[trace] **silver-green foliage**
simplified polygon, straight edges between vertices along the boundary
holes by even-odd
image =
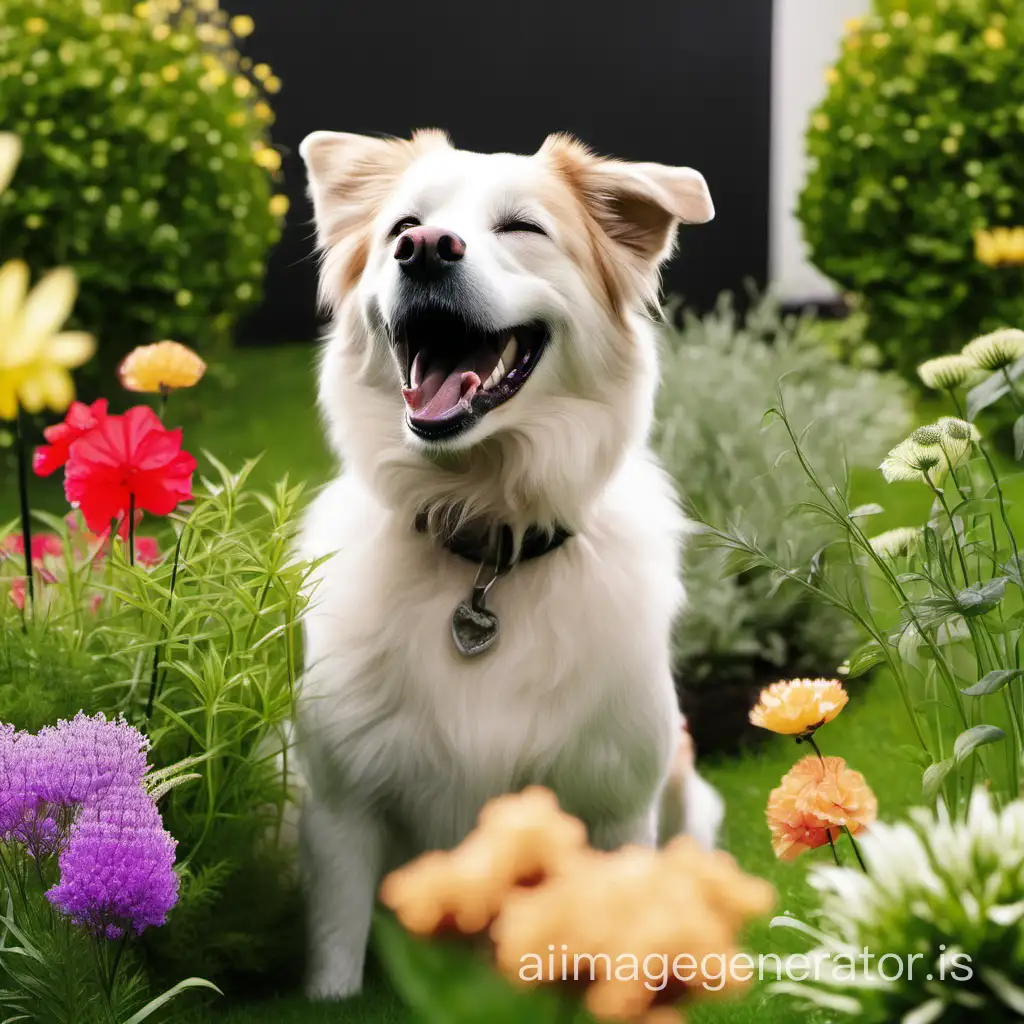
[[[808,486],[798,462],[785,454],[791,446],[779,424],[762,424],[765,411],[774,405],[780,379],[816,462],[841,479],[847,466],[875,467],[888,446],[906,425],[910,414],[901,384],[887,376],[842,364],[825,352],[818,325],[809,320],[782,317],[777,300],[770,296],[758,300],[744,318],[724,295],[715,311],[703,318],[687,317],[681,330],[666,333],[654,445],[689,507],[707,522],[733,524],[790,564],[806,564],[839,533],[830,523],[793,514],[792,506],[804,496]],[[674,637],[678,661],[685,684],[712,683],[724,673],[743,675],[766,663],[794,671],[834,669],[850,650],[856,636],[843,617],[823,603],[812,602],[798,587],[779,588],[768,572],[756,569],[727,578],[728,554],[692,542],[686,558],[689,604]]]

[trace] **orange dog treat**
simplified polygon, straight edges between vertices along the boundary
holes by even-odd
[[[477,828],[453,851],[429,853],[386,877],[379,895],[407,930],[416,934],[433,934],[448,924],[466,935],[482,931],[494,920],[508,894],[521,885],[535,884],[554,872],[566,857],[586,849],[586,829],[580,821],[561,811],[553,793],[541,787],[531,787],[519,793],[501,797],[488,803],[479,816]]]

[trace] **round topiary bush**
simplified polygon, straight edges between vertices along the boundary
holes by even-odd
[[[0,201],[0,236],[3,258],[23,257],[37,273],[61,264],[75,268],[82,289],[74,312],[79,323],[98,335],[101,358],[92,365],[106,371],[131,347],[170,336],[207,352],[228,338],[239,315],[259,299],[268,249],[277,241],[287,200],[273,191],[281,160],[267,138],[273,114],[264,94],[281,88],[267,65],[255,65],[239,54],[236,40],[253,32],[252,18],[226,16],[213,0],[148,0],[132,5],[125,0],[0,0],[0,126],[21,136],[24,152],[17,174]]]
[[[980,332],[1024,322],[1024,259],[1013,259],[1012,246],[1003,246],[1005,258],[991,259],[992,239],[1016,237],[1008,230],[1024,224],[1024,6],[1017,0],[875,0],[871,16],[848,23],[840,57],[828,74],[828,95],[812,115],[807,138],[812,167],[798,210],[814,263],[845,289],[860,296],[871,321],[870,335],[895,365],[912,378],[915,366],[928,357],[959,346]]]

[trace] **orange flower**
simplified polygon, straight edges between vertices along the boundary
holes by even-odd
[[[798,762],[771,793],[766,810],[767,821],[771,830],[773,851],[780,860],[791,860],[808,850],[818,848],[837,838],[844,827],[854,836],[877,818],[877,800],[861,773],[848,768],[843,758],[810,755]]]
[[[785,735],[806,735],[834,719],[846,705],[849,697],[839,681],[826,679],[794,679],[773,684],[762,691],[758,703],[750,712],[749,719],[754,726]]]
[[[206,364],[195,352],[180,343],[172,341],[163,341],[154,344],[137,347],[122,362],[118,371],[120,382],[125,389],[133,392],[162,393],[195,385],[202,377],[206,369]]]

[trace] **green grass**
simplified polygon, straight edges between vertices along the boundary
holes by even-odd
[[[230,466],[264,451],[255,479],[267,486],[286,474],[315,486],[328,478],[333,463],[324,445],[314,405],[314,350],[308,345],[236,352],[217,373],[223,384],[214,379],[203,383],[191,396],[174,396],[167,420],[185,427],[185,447],[196,453],[207,447]],[[772,853],[763,814],[768,793],[805,750],[788,740],[773,738],[740,756],[704,764],[703,769],[725,798],[728,812],[722,841],[746,870],[771,880],[779,892],[778,910],[805,916],[813,904],[804,881],[807,867],[830,856],[820,850],[791,865],[778,862]],[[912,743],[911,729],[894,683],[882,674],[872,681],[857,680],[849,683],[851,702],[841,719],[818,734],[824,753],[840,755],[865,774],[879,798],[881,817],[894,819],[918,799],[921,770],[895,753],[901,744]],[[312,1005],[293,992],[256,1003],[245,1002],[245,992],[229,992],[223,1001],[186,1013],[191,1024],[398,1024],[412,1019],[377,973],[373,971],[364,996],[340,1005]],[[859,475],[855,482],[858,502],[879,501],[887,511],[871,521],[872,532],[923,521],[929,502],[922,488],[911,484],[884,485],[877,473]],[[755,992],[744,1002],[711,1002],[692,1011],[691,1019],[701,1024],[791,1024],[793,1009]],[[793,948],[787,934],[771,933],[765,922],[749,929],[746,947],[754,953],[785,952]],[[35,483],[35,503],[59,509],[63,497],[51,482]],[[13,481],[0,482],[0,521],[15,514]]]

